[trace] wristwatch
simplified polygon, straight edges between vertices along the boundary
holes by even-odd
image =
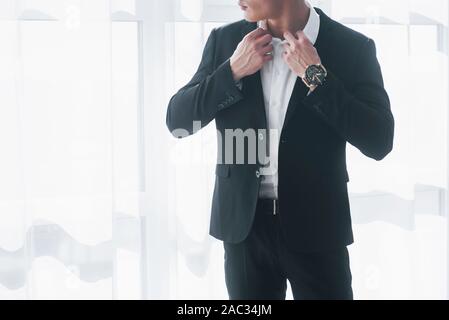
[[[315,87],[324,84],[326,80],[327,75],[327,71],[324,66],[320,64],[315,64],[317,65],[309,65],[306,70],[305,73],[304,77],[302,79],[305,84],[310,88],[311,87]]]

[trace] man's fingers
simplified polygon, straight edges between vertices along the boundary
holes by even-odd
[[[273,56],[271,55],[264,55],[262,58],[264,63],[265,63],[273,59]]]
[[[267,31],[261,28],[257,28],[246,35],[247,38],[250,39],[255,39],[267,33]]]
[[[255,42],[257,47],[261,47],[265,46],[270,43],[271,43],[272,39],[272,36],[270,34],[266,34],[258,38],[257,39]]]
[[[296,37],[293,35],[288,31],[287,30],[284,34],[284,38],[286,39],[288,44],[292,47],[294,46],[296,41],[297,41]]]
[[[274,48],[273,45],[269,44],[271,45],[268,45],[262,48],[260,52],[260,53],[265,54],[271,52],[273,52]]]

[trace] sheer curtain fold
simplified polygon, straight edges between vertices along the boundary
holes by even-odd
[[[141,235],[142,215],[140,206],[139,171],[139,138],[138,35],[137,22],[116,22],[111,18],[116,11],[127,12],[133,8],[134,1],[84,0],[5,0],[0,3],[0,62],[1,146],[0,169],[2,173],[0,187],[0,298],[32,298],[81,299],[141,298],[143,285],[141,281],[143,269]]]

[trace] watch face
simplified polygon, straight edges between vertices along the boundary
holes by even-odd
[[[305,76],[308,83],[309,83],[313,85],[317,85],[321,84],[324,79],[325,75],[325,73],[323,69],[318,65],[310,65],[306,70]]]

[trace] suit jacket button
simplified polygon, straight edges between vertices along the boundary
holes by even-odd
[[[260,178],[261,175],[259,170],[257,170],[256,173],[256,177],[259,178]]]
[[[218,106],[219,109],[223,109],[224,108],[224,104],[220,103]]]

